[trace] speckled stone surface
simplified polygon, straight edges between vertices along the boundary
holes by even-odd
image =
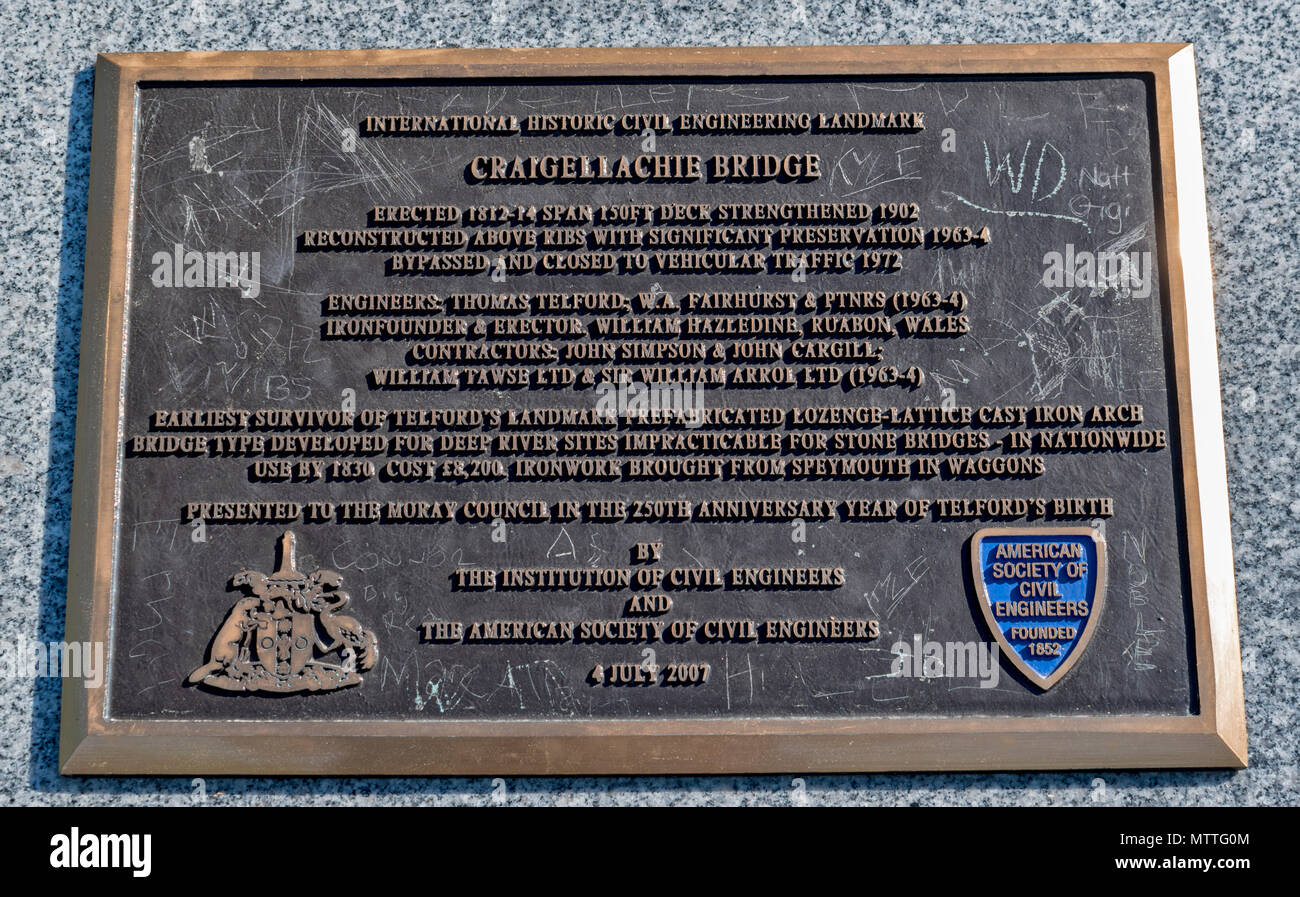
[[[46,4],[8,0],[0,6],[3,74],[0,305],[0,641],[62,638],[94,62],[96,52],[184,50],[643,45],[781,45],[1000,42],[1189,41],[1196,45],[1219,333],[1231,504],[1252,766],[1243,772],[858,776],[509,779],[502,788],[487,779],[186,779],[64,778],[57,775],[58,681],[0,678],[0,802],[19,804],[554,804],[1165,805],[1300,803],[1299,690],[1300,648],[1300,479],[1300,302],[1294,296],[1295,219],[1300,75],[1291,37],[1300,31],[1300,7],[1285,0],[1171,3],[1160,0],[1022,0],[1016,3],[804,2],[525,3],[521,2],[233,2],[226,0],[144,3],[103,0]]]

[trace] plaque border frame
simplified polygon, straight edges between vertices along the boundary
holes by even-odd
[[[62,774],[253,775],[440,775],[675,774],[1244,767],[1248,758],[1196,80],[1192,45],[1184,43],[699,48],[477,49],[138,53],[98,55],[96,66],[65,639],[110,643],[124,364],[123,313],[130,248],[133,143],[139,85],[146,82],[300,81],[313,79],[670,77],[1147,75],[1154,91],[1156,208],[1165,250],[1165,307],[1171,332],[1189,572],[1198,712],[1190,715],[668,719],[642,720],[332,720],[328,721],[120,720],[106,715],[108,676],[97,689],[67,678],[62,689],[59,765]]]

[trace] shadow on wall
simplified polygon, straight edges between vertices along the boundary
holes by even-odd
[[[64,638],[68,547],[78,373],[92,111],[93,68],[85,68],[75,75],[69,103],[54,348],[52,361],[54,400],[49,430],[37,640],[46,643]],[[54,677],[34,678],[29,780],[34,790],[52,790],[60,788],[57,771],[61,679]]]

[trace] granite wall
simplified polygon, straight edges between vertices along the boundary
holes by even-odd
[[[1287,35],[1300,32],[1300,6],[1276,0],[1200,3],[1026,0],[975,4],[891,2],[662,3],[512,2],[233,2],[229,0],[153,3],[102,0],[57,4],[6,2],[0,9],[4,95],[0,101],[1,231],[0,303],[0,643],[62,639],[93,81],[95,53],[203,49],[293,49],[419,47],[898,44],[985,42],[1191,41],[1196,45],[1212,245],[1251,761],[1243,772],[759,777],[514,779],[505,783],[505,804],[939,804],[1134,805],[1295,804],[1300,791],[1298,763],[1300,604],[1300,486],[1289,467],[1300,464],[1300,330],[1284,266],[1296,247],[1296,223],[1287,211],[1296,200],[1300,72]],[[263,804],[483,804],[499,790],[487,779],[122,779],[67,778],[57,775],[59,680],[0,678],[0,802],[24,804]]]

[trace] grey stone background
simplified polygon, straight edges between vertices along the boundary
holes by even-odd
[[[1297,246],[1294,215],[1300,74],[1290,38],[1300,31],[1300,6],[1280,0],[1214,2],[1003,0],[975,3],[854,0],[832,3],[729,0],[717,3],[468,2],[349,2],[197,0],[151,3],[102,0],[53,4],[0,0],[3,82],[0,140],[0,253],[0,645],[62,639],[94,61],[96,52],[184,50],[643,45],[782,45],[1001,42],[1192,41],[1197,53],[1249,731],[1251,768],[1241,772],[1120,772],[1053,774],[509,779],[502,790],[486,779],[144,779],[59,777],[57,768],[58,680],[0,679],[0,803],[35,804],[287,804],[896,804],[1189,805],[1298,803],[1300,780],[1297,746],[1299,639],[1300,489],[1294,471],[1300,463],[1300,333],[1287,265]]]

